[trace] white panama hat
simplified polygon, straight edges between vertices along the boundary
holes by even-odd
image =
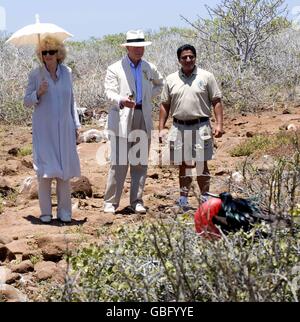
[[[122,47],[132,46],[135,47],[144,47],[152,44],[153,43],[149,41],[145,41],[145,39],[144,34],[142,30],[131,30],[126,33],[126,43],[121,44]]]

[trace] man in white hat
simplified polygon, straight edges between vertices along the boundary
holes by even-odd
[[[152,119],[152,98],[160,94],[163,86],[163,78],[154,65],[142,59],[144,52],[144,47],[152,43],[145,40],[143,31],[139,30],[129,30],[126,35],[126,43],[120,45],[127,48],[127,55],[117,62],[108,67],[105,82],[105,94],[110,104],[107,127],[111,145],[111,162],[104,199],[104,213],[114,213],[119,205],[122,192],[129,165],[130,165],[131,182],[130,195],[130,205],[136,213],[146,213],[142,198],[147,172],[147,165],[151,133],[153,128]]]

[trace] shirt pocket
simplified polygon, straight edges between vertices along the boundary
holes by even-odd
[[[210,146],[212,138],[212,130],[210,124],[204,124],[206,125],[202,125],[197,132],[196,139],[195,149],[204,149]]]
[[[173,125],[170,130],[168,134],[168,136],[167,140],[171,149],[179,150],[181,149],[183,144],[182,141],[181,137],[181,133],[178,129],[178,128]]]

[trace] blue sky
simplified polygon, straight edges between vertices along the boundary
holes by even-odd
[[[105,35],[125,32],[130,29],[158,30],[161,27],[169,27],[173,26],[182,27],[187,27],[187,24],[179,17],[182,15],[193,21],[197,19],[197,15],[202,17],[206,17],[206,10],[204,5],[207,4],[212,7],[221,2],[217,0],[154,0],[149,1],[137,0],[110,0],[106,1],[86,0],[80,2],[72,0],[53,0],[49,1],[33,0],[27,0],[23,1],[15,0],[0,0],[0,30],[5,28],[1,25],[1,16],[3,26],[3,11],[5,11],[5,27],[7,33],[11,33],[35,21],[35,14],[39,13],[41,22],[51,22],[56,24],[65,29],[74,35],[74,40],[83,40],[92,37],[101,37]],[[286,0],[289,10],[296,6],[300,6],[300,0]]]

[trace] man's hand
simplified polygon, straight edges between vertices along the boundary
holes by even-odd
[[[225,133],[223,130],[223,105],[221,99],[222,98],[215,98],[212,103],[213,105],[213,106],[215,117],[216,122],[214,127],[213,134],[215,138],[220,138]]]
[[[221,138],[222,136],[225,132],[223,130],[223,124],[217,123],[214,128],[213,133],[214,137],[217,138]]]
[[[167,138],[168,130],[169,129],[165,128],[159,131],[159,143],[163,143],[166,139]]]
[[[131,100],[133,99],[129,96],[124,98],[120,101],[121,106],[130,108],[134,108],[136,104],[134,100]]]

